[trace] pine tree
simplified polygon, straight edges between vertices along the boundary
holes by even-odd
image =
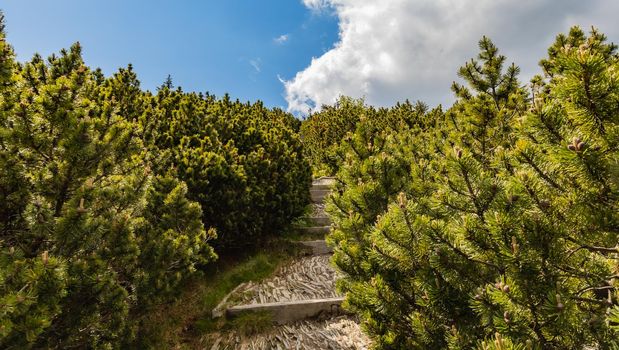
[[[411,159],[413,174],[425,176],[410,179],[424,190],[403,191],[384,217],[379,220],[369,237],[373,244],[370,259],[380,268],[372,279],[370,294],[375,301],[375,311],[366,323],[384,347],[412,348],[441,348],[456,343],[465,348],[474,339],[467,335],[479,326],[473,311],[467,305],[467,296],[479,280],[495,275],[490,263],[481,264],[477,261],[493,244],[482,229],[485,212],[489,210],[498,190],[494,170],[490,163],[492,155],[507,136],[507,124],[514,113],[509,103],[519,91],[515,76],[518,70],[513,66],[503,74],[502,66],[505,59],[486,37],[480,41],[480,62],[473,60],[460,70],[460,75],[468,81],[473,91],[454,83],[454,89],[459,99],[445,117],[446,123],[440,123],[435,130],[429,130],[419,139],[429,139],[429,146]],[[471,237],[480,247],[465,243],[465,238],[477,231],[478,237]],[[463,338],[458,335],[459,326],[466,330]],[[380,327],[387,322],[388,327]]]
[[[402,327],[387,316],[403,305],[394,299],[380,293],[378,284],[383,281],[392,282],[399,280],[402,275],[388,274],[377,277],[385,270],[382,262],[373,258],[375,243],[370,237],[375,224],[387,210],[389,204],[397,199],[399,193],[406,191],[421,193],[427,190],[423,182],[412,181],[414,176],[425,177],[428,173],[426,168],[411,169],[411,158],[417,163],[427,165],[427,148],[431,143],[420,135],[444,114],[439,110],[428,113],[425,106],[420,104],[414,107],[407,103],[388,109],[377,110],[366,107],[359,119],[355,132],[347,135],[337,151],[342,159],[337,177],[338,183],[327,205],[327,209],[334,222],[334,227],[327,238],[329,243],[334,246],[334,263],[346,276],[338,282],[339,289],[347,293],[346,306],[363,315],[366,329],[372,334],[386,334]]]
[[[25,256],[19,246],[18,234],[27,224],[22,215],[28,203],[28,183],[23,171],[23,167],[10,150],[8,137],[11,125],[11,111],[16,102],[16,71],[19,67],[14,60],[13,51],[6,41],[4,29],[4,16],[0,11],[0,306],[0,345],[6,346],[10,344],[22,348],[26,347],[37,339],[49,326],[51,321],[61,313],[60,305],[68,284],[65,261],[49,255],[48,251],[42,251],[40,256]]]
[[[527,311],[515,325],[527,332],[532,342],[543,348],[578,348],[586,345],[608,348],[617,336],[604,321],[606,314],[617,302],[616,278],[617,274],[616,245],[619,238],[617,168],[618,151],[617,102],[619,87],[616,75],[617,63],[616,45],[605,44],[605,37],[594,29],[588,38],[579,28],[572,28],[568,36],[560,35],[549,51],[549,57],[541,62],[548,80],[538,77],[533,81],[534,101],[530,111],[517,127],[519,136],[512,153],[515,169],[509,185],[518,191],[520,205],[523,209],[517,220],[513,246],[517,247],[516,263],[506,276],[514,282],[519,293],[511,301],[490,299],[494,304],[503,305],[509,313],[518,308]],[[524,342],[523,336],[504,332],[515,341]]]
[[[605,349],[616,345],[617,334],[612,322],[617,318],[616,264],[617,220],[617,161],[617,57],[614,46],[603,43],[604,37],[595,31],[588,38],[575,28],[568,37],[560,36],[549,51],[549,58],[541,62],[547,76],[534,79],[531,101],[516,79],[518,69],[514,66],[503,69],[505,59],[487,38],[480,40],[480,56],[464,66],[459,73],[469,83],[470,89],[454,83],[457,101],[442,121],[416,135],[414,140],[432,140],[423,152],[410,154],[411,177],[401,194],[389,199],[387,212],[355,226],[365,249],[345,272],[344,282],[355,281],[346,298],[359,314],[378,348],[398,348],[563,349],[590,346]],[[335,236],[354,238],[344,217],[335,215]],[[338,198],[354,198],[362,193],[358,187],[346,187]],[[358,205],[356,217],[377,215],[373,210]],[[345,239],[336,242],[336,254],[346,251]],[[378,180],[377,186],[394,181],[388,176]],[[346,166],[339,173],[346,175]]]
[[[151,305],[169,300],[177,286],[200,264],[213,260],[214,255],[207,242],[214,232],[204,230],[198,205],[186,199],[186,187],[175,178],[163,178],[152,175],[150,162],[133,121],[141,114],[143,96],[131,67],[106,80],[99,71],[91,72],[81,60],[81,47],[77,44],[45,61],[38,55],[23,65],[12,64],[10,50],[4,47],[2,85],[2,132],[0,136],[0,159],[4,176],[0,180],[1,195],[0,216],[0,299],[3,305],[0,321],[0,347],[118,347],[122,344],[130,344],[136,333],[136,317]]]

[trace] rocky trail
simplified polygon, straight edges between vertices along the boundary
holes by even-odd
[[[262,312],[268,314],[274,325],[249,335],[234,331],[209,335],[209,349],[317,349],[369,349],[369,340],[361,331],[360,327],[354,316],[345,314],[340,307],[343,297],[336,292],[335,285],[337,273],[330,263],[331,250],[323,240],[299,242],[312,250],[312,255],[298,258],[290,264],[282,267],[270,277],[259,282],[244,283],[235,288],[213,311],[213,317],[238,317],[243,315]],[[334,180],[330,178],[321,178],[314,181],[311,191],[313,206],[310,216],[302,218],[303,226],[298,228],[302,233],[310,235],[324,235],[329,231],[330,220],[324,211],[324,199],[329,193]]]

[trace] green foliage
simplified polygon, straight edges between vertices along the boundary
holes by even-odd
[[[339,153],[346,155],[338,173],[338,184],[326,208],[336,224],[327,240],[335,246],[334,262],[347,276],[339,282],[339,288],[347,294],[346,305],[372,321],[365,324],[367,330],[372,334],[385,332],[386,342],[397,343],[398,339],[393,339],[398,331],[407,332],[408,319],[395,321],[394,317],[406,309],[406,302],[398,302],[395,297],[384,294],[382,286],[401,282],[402,273],[379,276],[380,271],[385,271],[386,261],[378,261],[372,254],[384,255],[389,253],[379,250],[372,234],[375,222],[388,210],[390,203],[402,200],[400,193],[408,191],[421,197],[432,192],[429,182],[434,170],[429,157],[436,149],[432,142],[435,137],[433,128],[445,122],[445,116],[440,109],[428,112],[420,105],[413,109],[410,103],[376,111],[369,109],[365,112],[367,116],[362,117],[354,134],[349,134],[340,145]],[[390,241],[393,237],[384,237]]]
[[[213,243],[220,249],[237,248],[253,244],[280,230],[302,212],[309,200],[309,188],[311,180],[310,168],[303,156],[300,142],[290,115],[278,110],[269,110],[260,103],[251,104],[230,100],[228,96],[218,99],[210,95],[203,96],[193,93],[185,93],[178,89],[173,91],[164,86],[152,100],[150,106],[141,118],[145,137],[153,154],[163,154],[158,164],[157,172],[174,174],[185,181],[189,188],[190,197],[201,204],[203,212],[203,221],[217,229],[219,238]]]
[[[11,52],[2,35],[0,145],[0,283],[0,348],[52,347],[109,348],[132,342],[137,332],[135,318],[154,305],[171,300],[180,285],[197,266],[213,260],[216,256],[206,242],[214,236],[214,230],[206,231],[201,221],[202,212],[198,204],[187,200],[187,186],[175,178],[151,174],[151,163],[133,120],[140,115],[142,93],[130,67],[109,78],[104,78],[99,71],[92,72],[84,65],[78,43],[45,61],[38,55],[23,65],[13,64]]]
[[[524,349],[611,348],[619,335],[613,325],[613,309],[619,302],[617,288],[619,224],[619,171],[618,126],[619,87],[617,78],[618,60],[614,45],[605,44],[603,36],[594,30],[589,37],[575,27],[568,36],[560,35],[542,64],[547,76],[534,78],[530,95],[519,86],[515,65],[504,68],[505,59],[487,37],[480,40],[480,55],[460,69],[459,74],[469,85],[452,85],[458,101],[445,113],[431,113],[415,126],[378,134],[360,123],[354,134],[340,143],[346,159],[336,175],[341,182],[328,207],[336,225],[329,239],[335,246],[335,262],[346,275],[339,284],[347,294],[347,306],[359,313],[377,348]],[[376,144],[381,151],[369,155]]]
[[[360,122],[368,125],[372,131],[379,131],[385,129],[409,128],[415,124],[423,123],[416,116],[427,112],[427,106],[420,102],[413,104],[407,101],[388,110],[384,108],[377,109],[365,105],[362,99],[357,100],[342,96],[334,106],[324,106],[321,111],[310,115],[303,122],[300,129],[300,134],[303,141],[305,154],[312,166],[315,177],[325,175],[330,176],[336,174],[345,161],[341,146],[342,141],[350,134],[354,133]]]
[[[356,100],[341,96],[337,103],[333,106],[323,106],[323,109],[319,113],[311,114],[303,122],[300,129],[300,134],[305,147],[304,150],[307,157],[312,165],[315,175],[334,175],[339,167],[336,152],[339,144],[343,138],[347,133],[355,130],[355,126],[363,114],[365,107],[362,100]]]
[[[246,313],[235,318],[231,321],[229,327],[237,333],[246,336],[250,336],[264,331],[273,326],[273,317],[271,313],[266,311],[259,312],[254,312]]]
[[[217,257],[210,245],[220,231],[216,245],[221,248],[244,247],[263,240],[288,224],[309,203],[310,168],[303,156],[298,134],[300,122],[282,110],[265,108],[260,102],[252,104],[173,90],[170,78],[156,95],[142,91],[136,75],[130,65],[110,77],[89,69],[83,62],[79,43],[45,60],[38,55],[23,64],[16,63],[11,47],[5,42],[3,16],[0,20],[0,257],[0,348],[114,348],[147,345],[150,326],[144,323],[150,311],[175,300],[187,280],[198,268],[203,269]]]
[[[22,252],[13,248],[0,247],[1,251],[0,262],[0,303],[2,307],[0,313],[0,344],[20,348],[24,348],[36,342],[38,337],[47,330],[53,320],[60,315],[62,299],[66,296],[67,292],[68,279],[65,262],[57,258],[48,256],[45,251],[40,257],[25,258]]]

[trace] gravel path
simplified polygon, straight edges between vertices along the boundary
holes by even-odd
[[[340,296],[335,290],[335,282],[337,277],[337,273],[331,266],[329,260],[331,256],[325,255],[320,256],[304,257],[287,266],[282,267],[271,277],[257,283],[250,282],[242,285],[237,290],[234,295],[230,296],[229,302],[237,305],[242,304],[258,304],[274,302],[332,298]]]
[[[315,350],[338,349],[368,349],[370,345],[368,338],[362,333],[359,325],[353,318],[344,316],[323,320],[303,321],[292,324],[275,327],[266,332],[250,336],[240,336],[233,333],[211,335],[208,339],[204,339],[204,343],[208,345],[211,350],[238,349],[280,349],[284,350],[293,349]]]

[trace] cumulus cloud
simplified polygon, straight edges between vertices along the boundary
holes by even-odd
[[[273,40],[275,43],[280,45],[286,43],[289,39],[290,38],[289,34],[283,34],[278,37],[274,38]]]
[[[457,79],[456,70],[466,61],[477,54],[477,42],[483,34],[489,36],[507,57],[522,68],[521,80],[525,82],[538,71],[537,65],[558,32],[567,32],[572,25],[579,25],[585,28],[595,25],[612,40],[619,40],[619,29],[615,24],[615,14],[619,13],[619,0],[564,0],[560,1],[546,0],[331,0],[303,0],[304,5],[313,11],[332,10],[338,16],[340,39],[333,48],[318,58],[313,58],[309,66],[284,83],[288,108],[292,112],[306,113],[310,109],[318,108],[323,104],[331,104],[341,95],[366,98],[367,103],[378,105],[389,105],[405,99],[424,101],[432,105],[451,103],[452,97],[449,88],[452,81]]]

